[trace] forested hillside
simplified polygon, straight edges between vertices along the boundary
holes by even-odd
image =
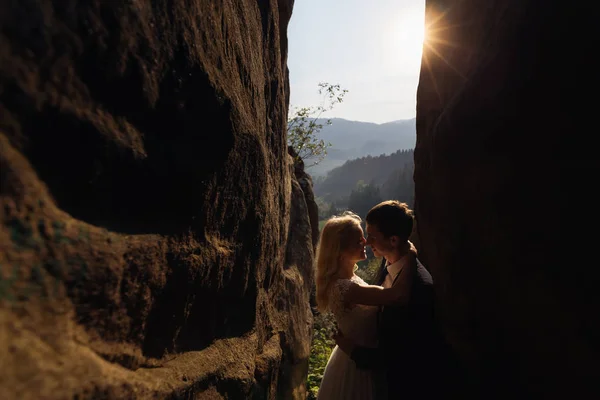
[[[321,202],[320,207],[325,214],[329,214],[328,208],[341,209],[349,208],[356,212],[360,212],[366,207],[370,208],[378,202],[384,199],[395,199],[412,204],[414,199],[414,189],[413,176],[414,164],[413,159],[415,151],[411,150],[399,150],[389,155],[367,156],[351,160],[329,172],[325,178],[319,177],[315,179],[315,193]]]

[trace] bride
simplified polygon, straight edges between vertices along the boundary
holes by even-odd
[[[361,218],[349,211],[345,215],[333,217],[327,221],[321,232],[317,253],[316,274],[316,298],[319,311],[324,312],[329,311],[333,313],[339,330],[357,345],[367,347],[377,347],[377,330],[378,306],[406,301],[407,286],[413,273],[412,268],[402,271],[393,288],[385,289],[379,286],[369,285],[354,273],[357,261],[366,259],[365,247],[366,243],[361,225]],[[358,369],[354,361],[336,345],[327,363],[317,397],[320,400],[387,399],[384,369],[376,370]]]

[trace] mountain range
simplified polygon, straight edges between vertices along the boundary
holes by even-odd
[[[332,125],[327,125],[327,119],[316,120],[324,126],[319,134],[320,138],[332,145],[327,149],[328,155],[319,164],[307,168],[307,172],[314,177],[324,176],[331,170],[343,164],[349,160],[367,156],[377,156],[383,154],[390,154],[401,149],[414,149],[416,140],[415,118],[403,120],[399,120],[381,124],[348,120],[339,118],[331,118]]]

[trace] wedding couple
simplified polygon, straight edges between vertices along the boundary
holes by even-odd
[[[366,240],[363,233],[360,216],[350,213],[330,218],[322,229],[318,248],[316,271],[317,306],[321,312],[332,311],[338,327],[338,334],[334,337],[337,344],[329,358],[318,394],[318,400],[353,399],[425,399],[435,396],[435,383],[431,380],[435,365],[435,342],[437,338],[433,314],[433,278],[418,260],[416,250],[408,239],[412,231],[414,216],[406,204],[392,200],[382,202],[371,209],[366,216]],[[375,256],[383,259],[376,285],[369,285],[354,273],[357,262],[366,258],[365,245],[370,245]]]

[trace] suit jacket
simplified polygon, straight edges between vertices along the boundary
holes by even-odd
[[[421,397],[429,394],[432,385],[429,381],[429,376],[434,359],[438,337],[434,315],[434,304],[433,281],[430,274],[417,259],[417,272],[413,279],[409,301],[406,305],[391,305],[380,307],[379,324],[379,348],[356,347],[351,356],[358,368],[369,369],[386,369],[388,376],[388,390],[390,399],[412,397]],[[377,282],[381,286],[387,273],[386,260],[383,260]]]

